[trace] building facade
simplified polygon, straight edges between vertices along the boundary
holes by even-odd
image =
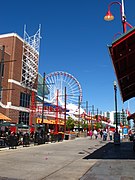
[[[0,53],[0,98],[0,112],[12,119],[12,123],[18,124],[22,123],[26,125],[32,124],[30,116],[31,112],[31,108],[34,104],[35,98],[37,91],[38,68],[39,55],[40,35],[40,27],[39,29],[34,36],[29,37],[25,30],[24,31],[24,38],[21,38],[18,34],[14,33],[12,33],[0,35],[0,46],[1,44]],[[32,101],[33,98],[33,103]]]
[[[117,119],[119,126],[120,124],[127,125],[128,124],[127,117],[127,112],[124,110],[120,111],[118,111],[117,114]],[[109,111],[111,112],[106,112],[104,113],[107,118],[109,118],[111,123],[114,124],[116,123],[116,112],[114,111]]]

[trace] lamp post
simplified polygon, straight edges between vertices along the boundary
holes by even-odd
[[[111,12],[110,9],[112,5],[116,4],[120,5],[120,8],[121,20],[123,28],[123,32],[124,34],[127,30],[127,26],[130,26],[128,27],[133,28],[133,26],[129,24],[126,20],[126,17],[124,11],[124,0],[122,0],[121,4],[119,1],[117,1],[111,2],[108,6],[108,10],[105,16],[104,15],[104,20],[109,21],[113,20],[114,18],[114,17]]]
[[[115,100],[115,111],[116,117],[115,115],[116,123],[116,133],[118,133],[118,125],[117,112],[117,84],[115,80],[114,82],[114,86]]]
[[[115,113],[116,117],[115,115],[116,121],[116,132],[114,134],[114,144],[120,144],[120,134],[118,132],[118,124],[117,111],[117,84],[115,80],[114,82],[114,86],[115,100]]]

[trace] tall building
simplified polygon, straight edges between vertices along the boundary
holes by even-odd
[[[26,29],[24,29],[24,38],[21,38],[18,34],[14,33],[12,33],[0,35],[0,96],[0,112],[12,119],[12,123],[18,123],[18,124],[22,123],[26,125],[29,125],[31,120],[30,115],[32,103],[34,103],[37,90],[38,68],[39,57],[40,37],[40,25],[39,28],[37,32],[33,36],[29,36],[26,31]]]
[[[127,112],[124,110],[120,111],[118,111],[117,114],[117,118],[119,126],[121,122],[123,125],[127,125],[128,124],[127,117]],[[114,111],[109,111],[111,112],[106,112],[104,113],[105,117],[109,118],[112,124],[115,124],[116,122],[116,112]]]

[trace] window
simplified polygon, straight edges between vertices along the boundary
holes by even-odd
[[[30,106],[30,95],[25,93],[22,93],[21,91],[20,96],[20,105],[21,107],[25,107],[29,108]]]
[[[4,62],[0,62],[0,69],[1,75],[3,78],[4,74]]]
[[[0,102],[2,99],[2,87],[0,87]]]
[[[19,114],[19,124],[23,123],[25,125],[29,125],[29,113],[27,112],[20,111]]]

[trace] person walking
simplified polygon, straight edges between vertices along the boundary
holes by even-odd
[[[92,139],[93,133],[91,129],[89,133],[91,139]]]
[[[103,132],[103,141],[106,141],[107,139],[107,133],[105,129]]]
[[[95,137],[96,140],[98,136],[98,133],[96,129],[95,128],[93,133]]]
[[[102,128],[100,131],[100,136],[102,139],[103,133]]]
[[[109,136],[111,142],[113,139],[113,131],[109,131]]]

